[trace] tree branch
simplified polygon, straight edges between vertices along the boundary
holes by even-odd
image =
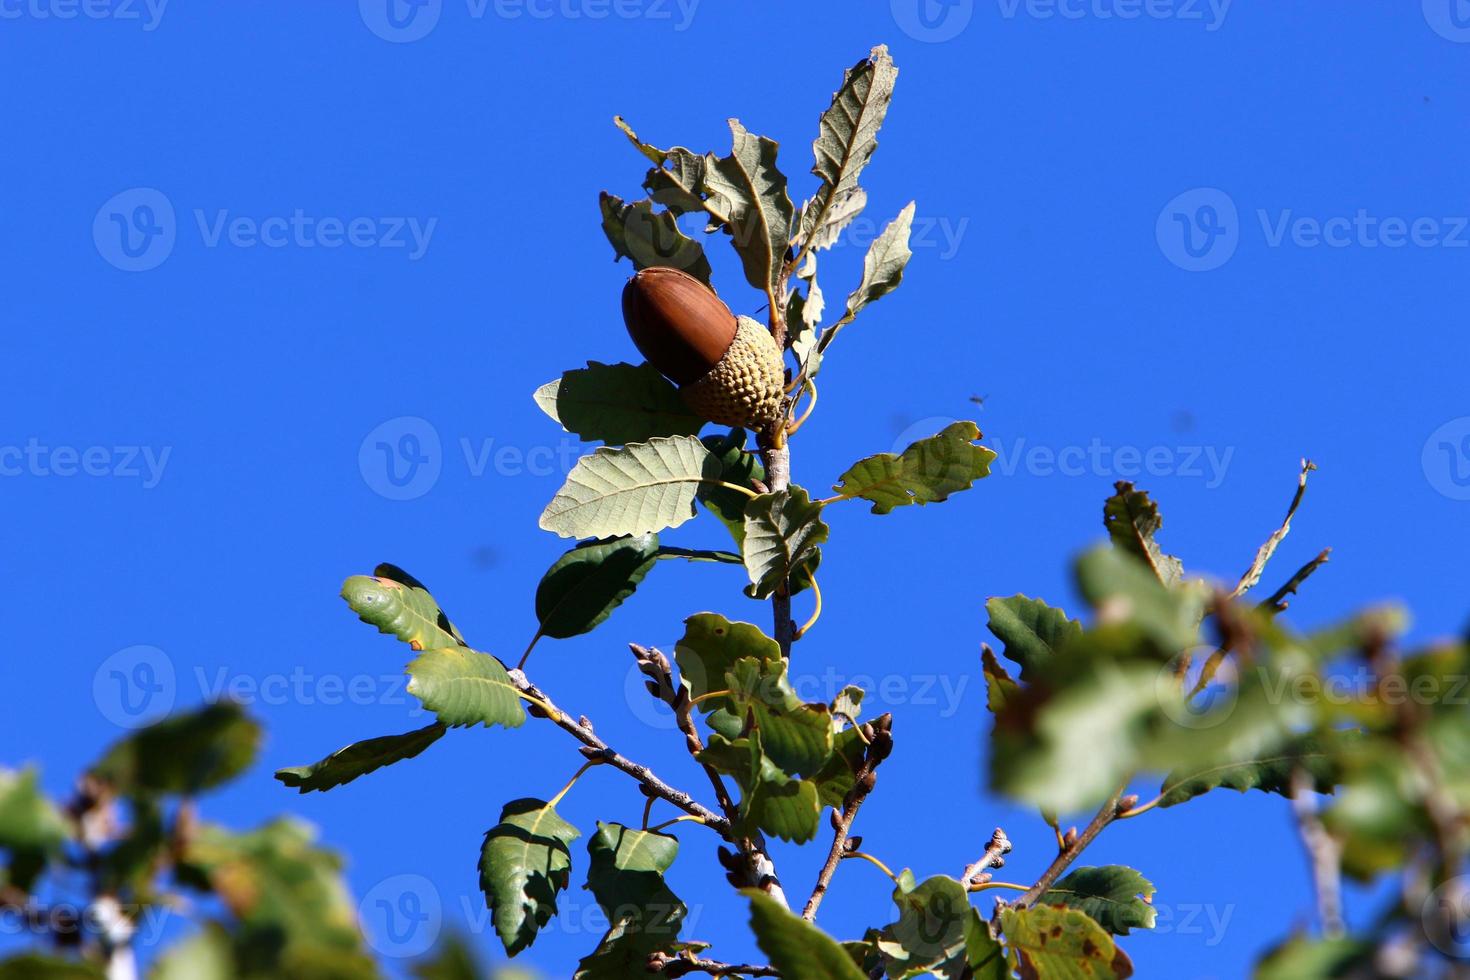
[[[728,840],[732,839],[733,831],[729,820],[702,805],[689,794],[662,781],[648,768],[621,755],[595,734],[590,723],[585,718],[575,721],[566,713],[560,709],[518,669],[509,671],[509,676],[516,689],[533,700],[531,711],[533,715],[548,717],[556,725],[571,734],[591,750],[588,756],[619,769],[641,783],[647,791],[695,817]]]
[[[1341,847],[1325,828],[1318,814],[1313,795],[1312,779],[1305,770],[1298,768],[1292,774],[1290,799],[1300,835],[1311,867],[1318,909],[1319,922],[1323,938],[1333,939],[1342,937],[1345,928],[1342,913],[1340,860]]]
[[[1084,829],[1066,848],[1061,851],[1042,875],[1029,889],[1011,904],[1015,906],[1029,906],[1050,888],[1100,833],[1122,813],[1129,809],[1136,802],[1136,798],[1124,798],[1121,790],[1101,807]]]
[[[974,890],[976,886],[988,883],[991,879],[990,870],[997,870],[1005,865],[1005,857],[1012,849],[1012,845],[1002,828],[996,827],[982,857],[967,867],[962,875],[961,882],[969,890]]]
[[[839,863],[860,845],[860,838],[849,838],[850,829],[861,806],[874,787],[876,780],[876,768],[892,749],[891,714],[885,713],[867,726],[869,731],[862,733],[869,739],[863,760],[855,774],[854,788],[845,796],[843,811],[833,814],[834,837],[828,855],[802,913],[804,920],[813,921]]]
[[[691,954],[673,956],[660,952],[655,952],[649,957],[647,968],[649,973],[660,973],[667,977],[675,978],[698,972],[719,977],[727,976],[780,977],[780,972],[774,967],[767,965],[733,964],[700,958]]]

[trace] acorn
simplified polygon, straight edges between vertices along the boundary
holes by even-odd
[[[629,279],[622,296],[623,314],[631,339],[649,363],[678,386],[684,401],[695,413],[718,424],[759,429],[780,417],[785,381],[782,355],[770,333],[752,317],[736,316],[710,288],[690,275],[674,268],[654,267],[641,270]]]

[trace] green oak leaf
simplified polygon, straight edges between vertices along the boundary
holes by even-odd
[[[685,633],[675,646],[675,659],[682,684],[693,700],[726,688],[726,676],[741,659],[747,658],[778,663],[782,661],[781,647],[753,623],[733,622],[716,613],[700,613],[685,619]],[[727,702],[717,698],[701,702],[699,707],[708,712]]]
[[[970,488],[975,480],[985,477],[996,454],[987,448],[972,445],[982,436],[973,421],[952,423],[939,434],[913,443],[900,455],[885,453],[865,458],[848,469],[833,488],[845,499],[860,498],[873,502],[872,513],[887,514],[897,507],[943,501],[956,492]]]
[[[405,668],[410,677],[406,690],[414,695],[448,727],[457,727],[501,725],[508,728],[518,727],[526,720],[520,697],[503,664],[492,656],[462,647],[424,651]]]
[[[540,527],[565,537],[600,538],[644,534],[678,526],[695,516],[695,501],[701,488],[720,481],[720,463],[694,436],[661,437],[621,447],[602,447],[578,461],[540,519]]]
[[[590,360],[586,368],[574,369],[537,389],[533,397],[540,408],[567,431],[586,441],[600,441],[613,446],[642,442],[661,436],[696,435],[706,422],[689,409],[673,384],[649,364],[604,364]]]
[[[760,733],[766,757],[787,775],[810,776],[819,771],[832,755],[834,731],[830,712],[825,704],[803,704],[787,682],[787,662],[746,658],[737,662],[725,677],[732,694],[726,701],[737,715],[751,718]]]
[[[91,771],[124,795],[141,794],[193,795],[234,779],[253,763],[261,742],[261,727],[234,702],[219,702],[185,714],[172,716],[130,734],[111,746]]]
[[[651,952],[675,950],[686,907],[667,886],[664,876],[678,854],[678,839],[658,832],[635,830],[619,824],[598,822],[598,831],[589,841],[590,866],[587,885],[612,924],[595,951],[580,962],[575,980],[621,980],[641,973]]]
[[[45,795],[39,784],[39,774],[34,768],[21,770],[0,769],[0,848],[23,851],[51,852],[57,850],[72,836],[69,824],[59,807]]]
[[[751,583],[748,594],[757,599],[767,598],[814,560],[820,544],[827,540],[830,527],[821,519],[822,503],[811,501],[804,487],[793,486],[786,490],[758,495],[746,504],[744,515],[745,534],[742,543],[742,552]]]
[[[378,628],[380,632],[393,635],[417,651],[465,644],[463,638],[423,584],[392,564],[383,563],[376,567],[373,576],[351,576],[343,583],[342,596],[363,621]]]
[[[536,799],[521,799],[505,804],[498,824],[487,832],[481,851],[479,866],[481,888],[494,917],[495,929],[510,957],[530,946],[538,933],[556,913],[556,895],[568,887],[571,863],[569,846],[581,833],[560,817],[552,805]]]
[[[732,740],[718,733],[711,735],[704,750],[698,755],[699,761],[735,778],[743,793],[738,808],[738,829],[747,832],[753,828],[797,844],[811,840],[817,833],[822,804],[817,781],[810,779],[793,779],[763,753],[760,729],[754,729],[749,734]]]
[[[540,625],[537,635],[560,639],[590,632],[604,621],[633,592],[661,556],[657,534],[650,533],[637,536],[585,542],[568,551],[547,570],[538,586],[535,598],[535,609]]]
[[[638,271],[652,266],[680,269],[709,286],[712,276],[712,269],[700,243],[686,236],[679,227],[673,210],[653,211],[653,201],[647,199],[629,203],[604,191],[599,199],[603,230],[617,257],[627,257]]]
[[[959,979],[968,965],[967,944],[977,913],[970,904],[967,891],[959,881],[945,876],[932,877],[917,885],[911,872],[906,871],[899,875],[892,897],[899,910],[899,920],[882,930],[877,944],[887,967],[887,975],[895,980],[920,976],[930,976]]]
[[[1049,905],[1038,905],[1030,908],[1002,908],[1000,914],[1002,928],[1017,971],[1021,976],[1059,980],[1125,980],[1133,975],[1132,962],[1104,929],[1078,910]]]
[[[1000,663],[988,645],[982,648],[982,671],[986,682],[987,696],[987,707],[994,714],[999,714],[1008,703],[1020,696],[1020,687]]]
[[[310,765],[279,769],[274,777],[288,787],[297,788],[300,793],[329,790],[394,763],[416,757],[447,731],[442,723],[436,722],[421,729],[397,735],[382,736],[353,743]]]
[[[859,969],[842,945],[802,918],[790,912],[769,896],[753,889],[744,891],[751,901],[751,926],[761,949],[783,976],[805,980],[866,980],[866,974]]]
[[[1110,865],[1099,867],[1077,867],[1058,881],[1039,898],[1042,904],[1061,905],[1081,911],[1112,934],[1128,935],[1133,928],[1153,929],[1157,912],[1150,903],[1155,887],[1136,870],[1124,866]]]
[[[101,968],[90,963],[42,953],[21,953],[0,961],[0,980],[105,980],[105,973]]]
[[[1169,588],[1141,563],[1116,549],[1101,547],[1085,553],[1078,559],[1075,569],[1079,590],[1105,623],[1125,621],[1146,632],[1156,646],[1155,654],[1164,660],[1199,644],[1199,627],[1205,595],[1201,589],[1190,586]]]
[[[769,293],[776,288],[785,259],[793,222],[794,209],[787,192],[787,179],[776,165],[777,145],[775,141],[749,133],[737,120],[731,118],[732,152],[727,157],[705,156],[703,187],[707,195],[703,206],[729,234],[750,285],[762,293]]]
[[[822,182],[816,195],[802,207],[799,241],[814,249],[827,246],[861,207],[852,200],[864,197],[857,181],[877,146],[877,136],[891,101],[898,72],[885,45],[878,45],[869,55],[846,72],[841,86],[820,118],[819,134],[813,144],[815,163],[812,171]]]
[[[836,337],[866,306],[893,291],[901,283],[905,268],[912,255],[909,244],[915,208],[914,202],[910,202],[893,221],[888,224],[870,246],[865,256],[863,272],[858,287],[848,296],[843,314],[832,326],[823,332],[815,348],[815,356],[822,356]]]
[[[1342,779],[1341,757],[1345,747],[1358,739],[1358,732],[1343,731],[1324,735],[1299,737],[1266,755],[1240,761],[1183,767],[1168,774],[1162,783],[1158,807],[1168,807],[1178,805],[1217,788],[1229,788],[1243,793],[1252,789],[1285,797],[1291,797],[1294,772],[1302,769],[1310,779],[1313,789],[1318,793],[1331,794]]]
[[[1179,559],[1164,553],[1156,541],[1156,536],[1162,525],[1162,518],[1158,508],[1146,492],[1137,490],[1128,481],[1117,481],[1115,485],[1115,494],[1107,499],[1104,506],[1104,524],[1114,545],[1121,550],[1143,561],[1166,587],[1178,584],[1183,576],[1183,566]]]
[[[1379,975],[1372,963],[1378,946],[1370,940],[1351,937],[1323,939],[1297,935],[1268,952],[1258,963],[1253,974],[1254,980],[1334,980],[1338,978]]]
[[[1029,683],[1043,676],[1051,659],[1063,644],[1081,635],[1082,626],[1045,602],[1018,594],[1007,598],[995,597],[985,602],[988,618],[987,628],[1002,642],[1004,656],[1021,666],[1021,679]]]

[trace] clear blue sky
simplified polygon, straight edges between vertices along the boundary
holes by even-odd
[[[1025,592],[1076,608],[1066,569],[1073,553],[1101,537],[1100,502],[1131,465],[1165,508],[1165,542],[1193,571],[1234,578],[1283,513],[1302,454],[1321,465],[1268,586],[1329,544],[1334,558],[1292,606],[1291,620],[1314,625],[1381,599],[1410,601],[1417,640],[1457,632],[1467,620],[1462,558],[1470,541],[1467,296],[1470,292],[1470,26],[1444,1],[1385,5],[1039,2],[717,3],[712,0],[433,0],[413,19],[378,4],[76,4],[70,0],[2,0],[0,222],[4,267],[3,567],[12,609],[0,700],[6,764],[39,760],[55,793],[120,730],[112,671],[171,670],[179,708],[233,683],[269,726],[261,761],[239,785],[206,802],[206,813],[240,826],[289,809],[347,853],[359,896],[405,873],[425,875],[449,925],[476,927],[491,952],[474,869],[480,838],[508,798],[554,793],[579,762],[569,738],[549,726],[454,733],[418,759],[324,795],[295,797],[269,775],[358,739],[426,724],[394,681],[406,651],[357,622],[336,595],[342,578],[389,559],[427,581],[474,645],[513,659],[534,630],[532,590],[565,544],[535,527],[574,450],[529,398],[534,387],[587,359],[636,359],[617,310],[624,277],[597,225],[597,192],[636,196],[644,164],[610,122],[620,112],[651,142],[727,150],[726,116],[777,139],[797,193],[810,193],[810,138],[844,66],[886,41],[903,74],[872,168],[867,216],[823,264],[829,296],[851,288],[872,228],[917,199],[915,254],[903,289],[874,307],[831,349],[818,414],[794,445],[796,480],[821,489],[852,461],[973,414],[1002,457],[993,477],[950,503],[877,518],[854,506],[836,513],[822,574],[827,613],[796,655],[812,696],[856,677],[885,679],[898,745],[858,823],[867,850],[921,875],[961,872],[999,823],[1017,844],[1007,876],[1032,879],[1052,850],[1041,822],[982,791],[986,715],[978,665],[986,596]],[[1086,860],[1134,864],[1157,884],[1162,928],[1124,941],[1142,976],[1233,977],[1310,907],[1308,881],[1283,801],[1224,794],[1110,829]],[[590,715],[607,740],[690,788],[702,783],[634,681],[626,640],[671,646],[686,615],[708,609],[766,624],[769,610],[739,596],[739,569],[664,566],[593,637],[541,645],[532,673],[564,707]],[[671,884],[695,909],[691,933],[731,959],[752,954],[743,905],[714,868],[712,834],[687,830]],[[889,884],[862,864],[842,867],[820,924],[843,938],[890,919]],[[589,895],[573,890],[568,909],[523,959],[557,977],[598,939]],[[562,811],[590,834],[596,819],[636,822],[641,799],[618,774],[591,773]],[[439,467],[402,500],[364,440],[393,419]],[[788,888],[806,894],[826,845],[777,852]],[[739,311],[759,305],[717,242],[718,282]],[[720,529],[702,522],[670,541],[723,547]]]

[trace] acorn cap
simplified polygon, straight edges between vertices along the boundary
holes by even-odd
[[[736,317],[711,289],[692,276],[674,268],[652,267],[638,271],[626,284],[622,297],[623,314],[628,331],[634,343],[646,359],[663,374],[681,386],[699,380],[720,362],[736,337],[737,329]]]

